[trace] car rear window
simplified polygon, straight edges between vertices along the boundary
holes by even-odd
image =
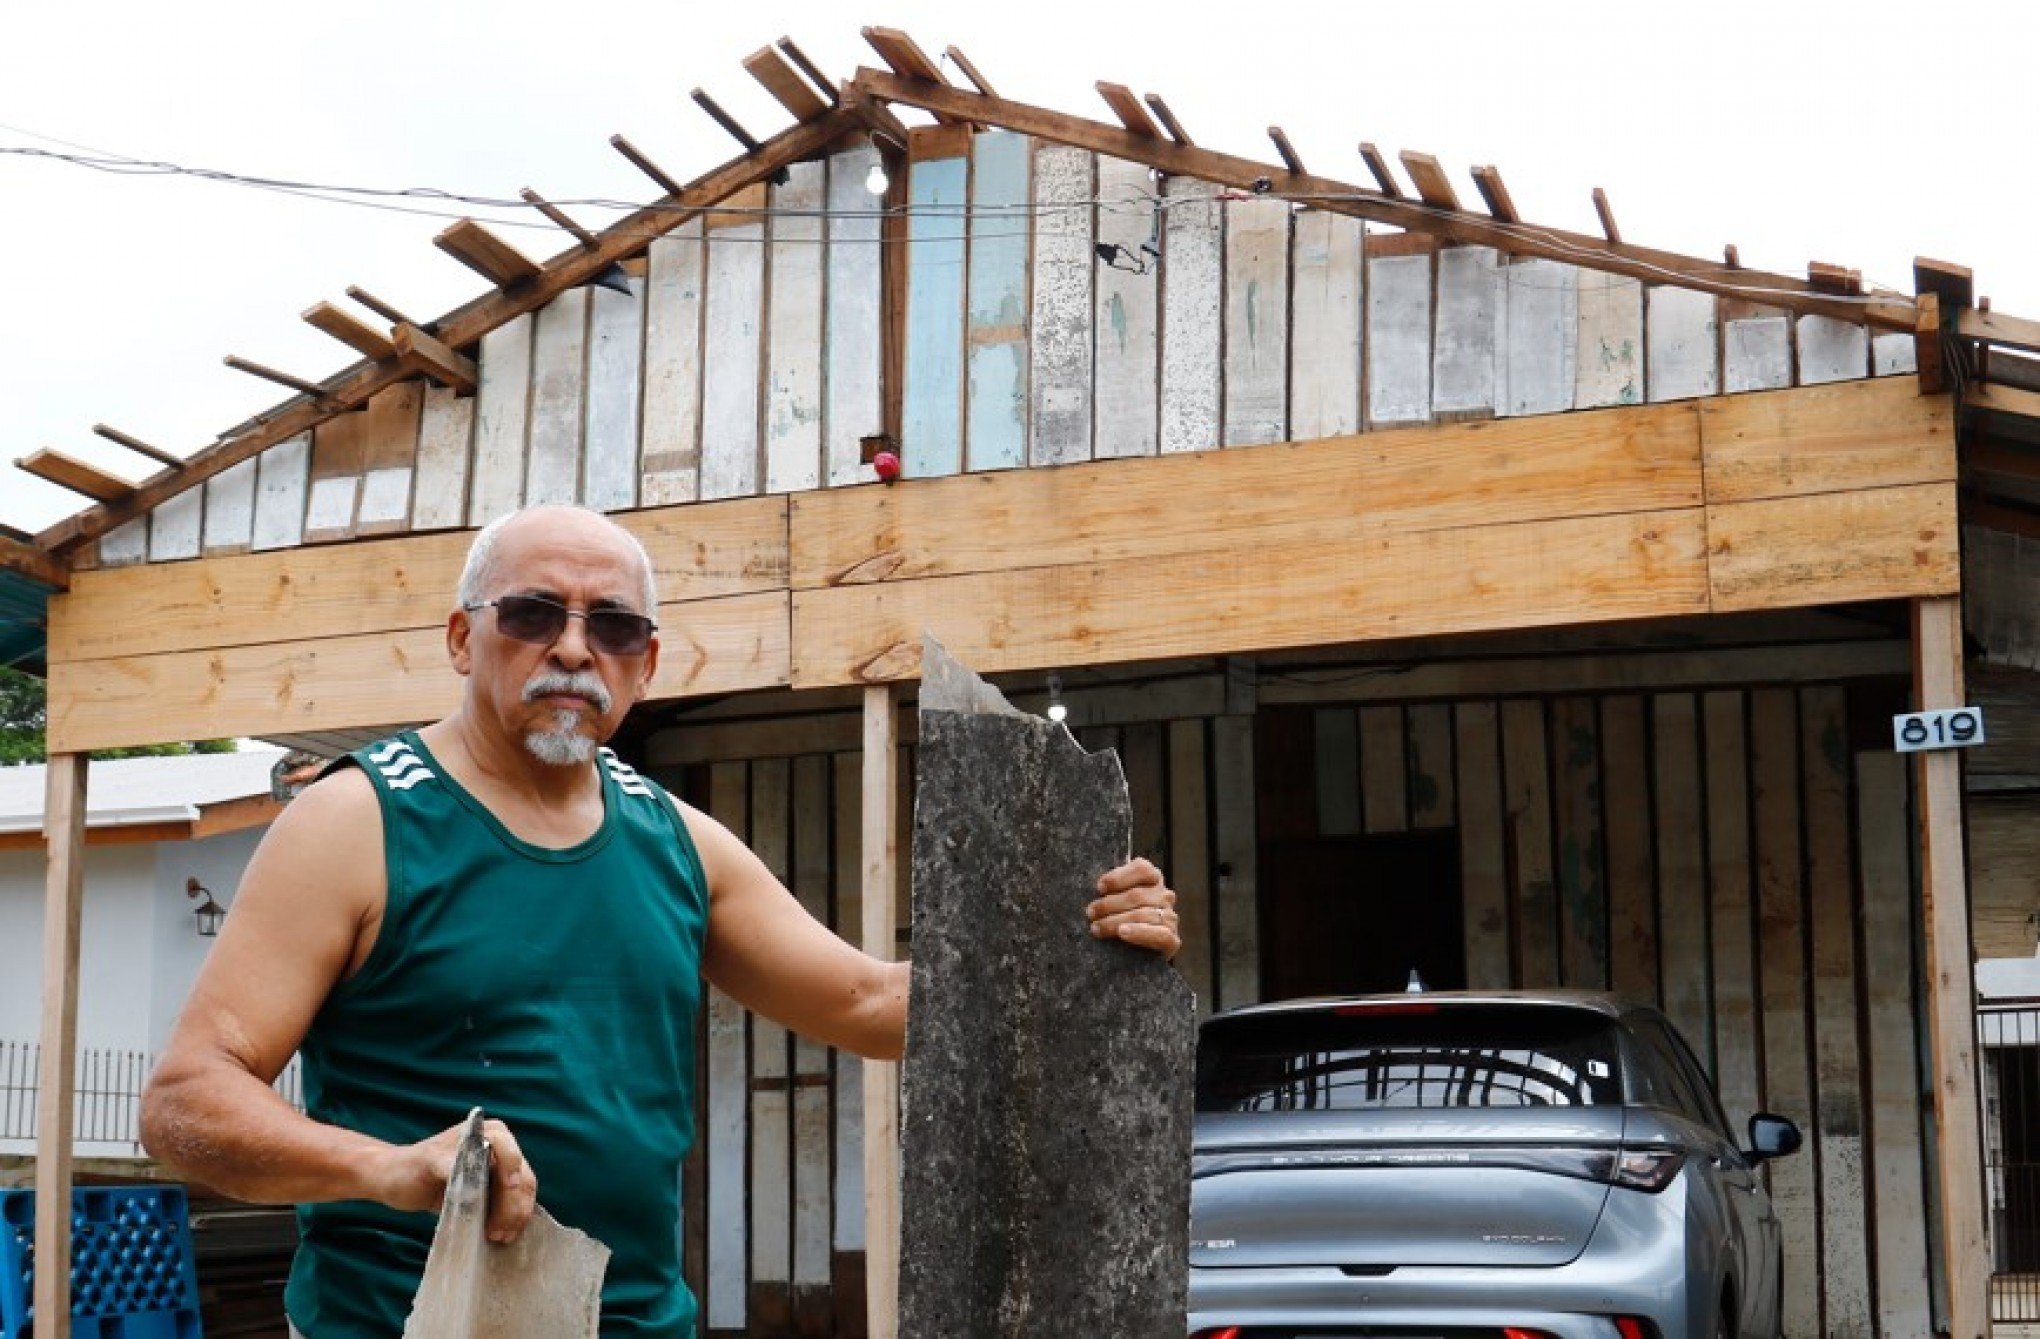
[[[1607,1105],[1621,1102],[1620,1046],[1612,1019],[1586,1010],[1552,1006],[1430,1005],[1412,1003],[1377,1007],[1359,1005],[1214,1019],[1200,1030],[1196,1109],[1206,1112],[1303,1111],[1399,1108],[1430,1109]]]

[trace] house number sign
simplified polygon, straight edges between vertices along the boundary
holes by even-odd
[[[1893,717],[1895,748],[1899,753],[1974,746],[1985,742],[1983,711],[1980,707],[1967,706],[1898,715]]]

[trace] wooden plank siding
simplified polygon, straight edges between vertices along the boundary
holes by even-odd
[[[1135,814],[1135,851],[1161,858],[1180,897],[1185,946],[1178,962],[1204,1011],[1258,1001],[1274,947],[1268,919],[1279,897],[1261,856],[1275,843],[1442,833],[1458,850],[1459,887],[1422,893],[1460,898],[1469,985],[1615,988],[1665,1009],[1714,1071],[1738,1133],[1755,1110],[1777,1110],[1803,1125],[1807,1149],[1768,1172],[1785,1221],[1793,1335],[1911,1336],[1923,1322],[1928,1271],[1915,901],[1907,771],[1861,726],[1891,694],[1893,680],[1766,686],[1762,680],[1703,693],[1641,688],[1442,700],[1393,692],[1365,706],[1335,700],[1161,720],[1086,706],[1082,740],[1121,751]],[[705,1024],[711,1079],[700,1099],[708,1138],[711,1333],[853,1334],[848,1290],[861,1289],[861,1148],[845,1063],[754,1021],[745,1027],[712,1010]],[[651,764],[655,776],[714,778],[703,798],[747,834],[813,913],[856,936],[858,734],[815,718],[674,729],[649,743],[654,757],[719,756],[715,764]],[[715,1270],[729,1255],[733,1221],[745,1231],[734,1276]],[[736,1204],[718,1197],[717,1166],[744,1190]]]

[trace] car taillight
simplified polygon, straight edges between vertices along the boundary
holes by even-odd
[[[1631,1316],[1619,1316],[1613,1318],[1620,1339],[1658,1339],[1658,1331],[1655,1325],[1648,1320]]]
[[[1241,1326],[1228,1326],[1198,1332],[1192,1339],[1238,1339],[1242,1332]]]
[[[1547,1331],[1518,1327],[1503,1327],[1502,1331],[1503,1339],[1553,1339]]]
[[[1617,1155],[1611,1180],[1616,1184],[1653,1193],[1661,1192],[1678,1175],[1686,1155],[1676,1148],[1648,1147],[1623,1148]],[[1626,1330],[1622,1339],[1630,1339]]]

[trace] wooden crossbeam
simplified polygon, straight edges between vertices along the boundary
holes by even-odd
[[[1968,308],[1955,312],[1955,333],[1962,337],[1990,344],[2040,353],[2040,321],[2010,316],[1976,308]]]
[[[761,142],[715,101],[704,89],[697,87],[690,91],[690,98],[713,120],[742,145],[747,152],[755,153],[761,146]]]
[[[837,108],[841,103],[835,84],[804,51],[787,36],[782,36],[775,44],[782,54],[810,80],[830,108]]]
[[[477,343],[483,335],[589,281],[615,264],[644,251],[648,238],[670,232],[734,194],[767,179],[788,164],[811,156],[867,122],[847,106],[813,122],[796,124],[767,141],[759,153],[729,160],[696,178],[666,201],[634,212],[606,228],[596,249],[577,247],[549,261],[532,280],[513,291],[490,291],[429,324],[415,322],[451,349],[460,350]],[[35,537],[38,546],[60,555],[155,507],[168,498],[330,418],[336,408],[355,408],[389,386],[416,375],[399,361],[361,363],[330,381],[327,405],[298,401],[244,427],[186,461],[183,474],[145,482],[125,501],[95,507],[51,525]]]
[[[475,394],[479,383],[478,368],[472,360],[461,355],[413,324],[403,323],[393,329],[394,350],[408,368],[463,396]]]
[[[960,48],[952,44],[946,48],[945,55],[974,87],[981,95],[997,97],[996,91],[975,65]]]
[[[397,308],[358,286],[351,285],[344,291],[349,298],[393,324],[411,322],[411,318]]]
[[[302,320],[374,361],[394,357],[395,351],[388,337],[330,303],[322,301],[301,313]]]
[[[100,502],[116,501],[134,493],[135,485],[106,472],[96,466],[47,447],[14,462],[18,467],[47,481]]]
[[[1962,403],[1966,408],[1984,410],[2040,420],[2040,392],[1986,382],[1973,382],[1963,388]]]
[[[1107,81],[1098,81],[1094,87],[1128,132],[1150,138],[1159,138],[1159,132],[1139,101],[1127,86]]]
[[[1192,145],[1193,141],[1163,98],[1156,93],[1148,93],[1144,98],[1146,105],[1174,141],[1181,145]]]
[[[540,265],[472,219],[461,219],[434,237],[434,245],[481,275],[498,289],[508,290],[537,278],[541,272]]]
[[[599,240],[596,235],[578,223],[557,206],[545,199],[529,186],[520,189],[521,197],[557,226],[571,235],[585,247],[595,246]]]
[[[155,461],[174,471],[183,469],[186,462],[182,458],[103,423],[97,423],[91,428],[94,434],[104,439],[115,443]]]
[[[1878,329],[1913,331],[1916,305],[1899,296],[1854,301],[1813,292],[1803,279],[1752,269],[1724,277],[1720,262],[1549,227],[1524,229],[1478,214],[1438,210],[1314,173],[1284,183],[1295,195],[1308,196],[1313,207],[1439,238],[1449,243],[1491,246],[1510,254],[1546,258],[1609,273],[1866,324]],[[1170,174],[1193,177],[1244,191],[1276,169],[1268,164],[1010,100],[995,99],[866,67],[856,71],[851,84],[874,98],[1004,128],[1144,164]]]
[[[610,145],[654,182],[668,195],[677,195],[683,190],[682,186],[620,134],[613,134],[609,140]]]
[[[38,582],[57,591],[68,591],[70,583],[70,568],[56,558],[31,544],[6,536],[0,536],[0,570],[10,571]]]
[[[1862,292],[1861,272],[1848,267],[1815,261],[1808,264],[1808,282],[1815,291],[1842,294],[1853,294]]]
[[[760,48],[742,61],[743,68],[778,102],[798,121],[806,121],[825,114],[830,107],[814,89],[787,61],[776,49],[769,45]]]
[[[1493,165],[1473,167],[1472,176],[1491,216],[1499,220],[1513,223],[1521,220],[1497,167]]]
[[[223,364],[230,368],[289,388],[320,401],[327,400],[328,391],[321,384],[232,354],[223,357]]]
[[[1299,175],[1306,175],[1306,168],[1283,129],[1276,125],[1270,125],[1267,130],[1270,139],[1277,151],[1278,155],[1291,173]]]
[[[1952,322],[1953,313],[1974,306],[1974,278],[1971,268],[1948,262],[1917,256],[1914,262],[1915,292],[1919,294],[1934,293],[1940,298],[1941,311],[1945,320]]]
[[[1604,234],[1609,243],[1619,245],[1621,240],[1620,232],[1615,220],[1609,198],[1604,189],[1595,186],[1592,193],[1593,202]]]
[[[1399,156],[1405,170],[1416,187],[1421,200],[1434,208],[1461,211],[1461,205],[1447,174],[1434,156],[1405,149]]]
[[[1359,146],[1359,153],[1375,180],[1381,194],[1389,199],[1403,199],[1404,195],[1384,154],[1371,142],[1362,142]]]
[[[894,72],[902,77],[923,81],[945,87],[949,86],[938,65],[919,46],[912,37],[900,30],[876,26],[867,26],[861,30],[861,35]],[[937,111],[934,116],[941,124],[954,124],[960,119]]]

